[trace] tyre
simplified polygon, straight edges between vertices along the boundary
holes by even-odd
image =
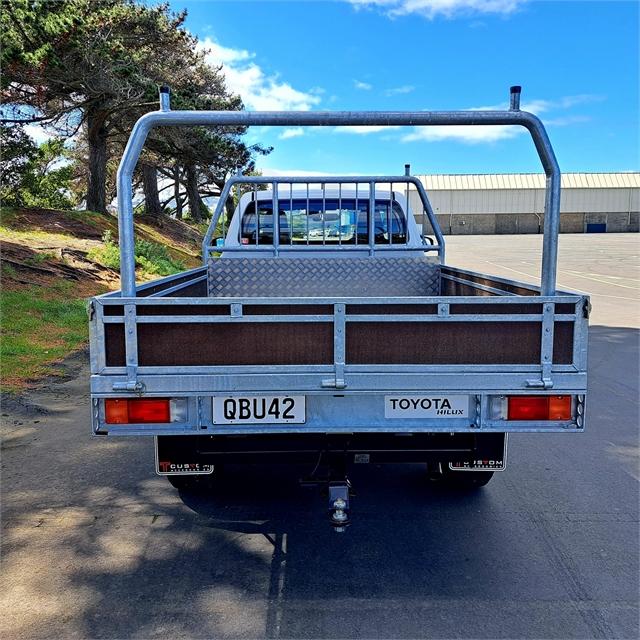
[[[490,481],[494,474],[494,471],[454,471],[449,468],[448,464],[442,463],[438,472],[430,474],[431,479],[438,484],[446,488],[461,490],[474,490],[484,486]]]

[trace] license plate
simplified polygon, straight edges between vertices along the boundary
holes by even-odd
[[[213,400],[213,424],[259,424],[304,423],[306,419],[306,413],[305,396],[215,396]]]
[[[417,418],[431,418],[444,419],[467,418],[469,413],[469,395],[450,395],[385,395],[385,418]]]

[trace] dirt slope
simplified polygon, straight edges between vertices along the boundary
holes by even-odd
[[[22,285],[47,285],[62,278],[75,283],[74,291],[80,296],[89,296],[99,292],[118,288],[119,271],[100,264],[86,255],[93,249],[102,247],[105,233],[109,233],[116,244],[118,239],[117,220],[113,215],[84,212],[33,209],[3,210],[0,228],[0,257],[3,267],[3,287],[18,288]],[[181,221],[170,219],[157,220],[148,216],[135,216],[135,237],[165,246],[172,257],[184,263],[186,268],[198,266],[201,235],[195,228]],[[151,274],[140,272],[138,277],[142,280],[152,278]]]
[[[70,353],[85,346],[87,338],[87,323],[84,306],[87,297],[119,288],[119,270],[105,259],[105,248],[110,249],[111,262],[117,253],[117,220],[113,215],[89,212],[25,209],[6,209],[1,211],[0,232],[0,260],[2,279],[1,365],[3,390],[19,390],[33,380],[56,372],[55,363]],[[135,216],[135,237],[166,254],[174,271],[199,266],[201,233],[193,227],[183,222],[167,218],[157,220],[148,216]],[[147,261],[144,268],[138,268],[138,281],[161,277],[153,261]]]

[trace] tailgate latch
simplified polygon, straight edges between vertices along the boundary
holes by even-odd
[[[137,393],[141,395],[145,392],[145,386],[143,382],[132,380],[134,381],[118,382],[114,382],[112,386],[113,391],[123,391]]]
[[[344,377],[336,375],[336,377],[322,380],[321,384],[322,388],[343,389],[347,387],[347,383],[344,379]]]
[[[347,384],[344,378],[344,366],[336,366],[336,378],[327,378],[322,381],[322,389],[346,389]]]
[[[549,389],[553,388],[554,384],[551,378],[544,377],[539,380],[531,379],[526,381],[526,387],[531,388]]]

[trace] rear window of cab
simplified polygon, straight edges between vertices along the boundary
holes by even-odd
[[[294,198],[278,200],[279,230],[279,243],[292,245],[341,244],[369,244],[369,201],[365,198],[358,199],[352,198]],[[247,245],[273,244],[273,201],[266,200],[258,200],[258,215],[256,215],[256,201],[250,202],[243,213],[240,232],[240,243]],[[395,200],[389,208],[389,200],[376,200],[373,222],[375,244],[405,244],[407,240],[407,227],[404,212]]]

